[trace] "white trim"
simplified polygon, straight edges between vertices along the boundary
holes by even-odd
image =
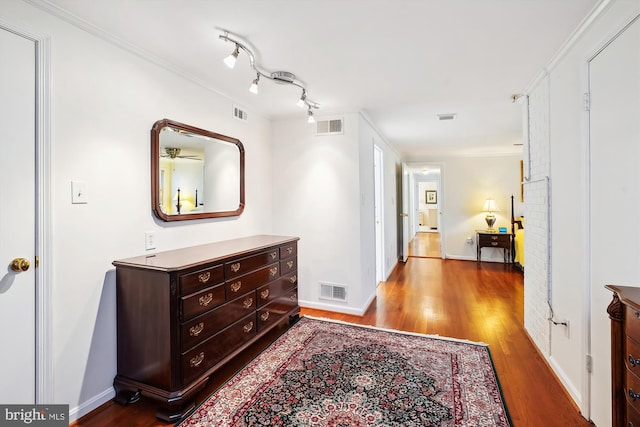
[[[581,37],[599,16],[601,16],[614,0],[602,0],[597,4],[595,5],[574,31],[558,50],[547,64],[540,71],[526,87],[525,93],[530,93],[538,84],[559,62],[574,46]]]
[[[376,297],[375,290],[369,297],[363,306],[359,308],[351,306],[332,304],[314,301],[299,300],[299,305],[303,307],[315,309],[335,312],[360,316],[363,316],[369,307]]]
[[[54,402],[53,383],[52,307],[51,286],[51,232],[50,221],[51,217],[50,186],[51,179],[50,174],[50,100],[51,78],[50,71],[51,41],[49,36],[36,33],[0,19],[0,27],[32,41],[36,44],[36,131],[36,205],[36,240],[35,251],[40,261],[39,267],[35,269],[36,291],[35,309],[36,313],[35,338],[36,353],[35,404],[46,404]]]
[[[74,421],[88,414],[94,410],[98,408],[115,397],[115,391],[113,387],[109,387],[109,388],[98,394],[89,399],[85,400],[79,405],[69,409],[69,422]]]

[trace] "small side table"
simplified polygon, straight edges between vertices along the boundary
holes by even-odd
[[[495,232],[484,230],[476,230],[477,254],[477,261],[481,262],[481,249],[484,247],[503,248],[504,264],[508,263],[511,258],[512,234],[508,233]]]

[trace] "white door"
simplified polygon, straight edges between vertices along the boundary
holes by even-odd
[[[402,250],[401,261],[406,262],[408,258],[409,245],[410,241],[410,225],[409,221],[410,203],[410,193],[409,170],[406,164],[402,163],[401,188],[402,186],[402,210],[401,214],[402,226]]]
[[[635,22],[589,62],[589,80],[591,105],[590,114],[590,245],[591,315],[591,350],[594,366],[591,382],[591,417],[597,426],[610,425],[611,419],[610,345],[604,343],[610,343],[610,322],[606,309],[613,295],[603,287],[608,284],[640,286],[640,222],[637,214],[640,210],[640,106],[640,22]]]
[[[0,112],[0,344],[0,376],[2,385],[0,389],[0,401],[4,404],[35,404],[35,261],[35,110],[36,88],[35,68],[36,48],[34,42],[0,28]],[[23,257],[31,266],[25,271],[16,272],[11,269],[12,260]],[[26,264],[16,266],[26,268]]]

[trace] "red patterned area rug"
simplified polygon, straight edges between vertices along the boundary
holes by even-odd
[[[382,329],[307,317],[303,317],[293,326],[176,426],[184,427],[281,425],[287,426],[512,426],[487,346],[483,344]]]

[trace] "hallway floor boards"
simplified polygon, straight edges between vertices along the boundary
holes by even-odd
[[[592,425],[582,418],[528,337],[523,327],[523,275],[508,265],[490,263],[410,257],[406,264],[400,264],[386,281],[377,286],[377,297],[363,316],[357,316],[303,308],[302,314],[331,318],[356,323],[415,332],[439,335],[488,343],[513,422],[515,427],[554,427],[587,426]],[[165,425],[155,418],[155,407],[144,397],[137,403],[124,407],[110,401],[72,425],[79,427],[103,427],[112,426],[143,427]],[[239,369],[274,337],[269,337],[255,345],[251,353],[232,362],[216,376],[201,394],[199,400],[203,399]]]

